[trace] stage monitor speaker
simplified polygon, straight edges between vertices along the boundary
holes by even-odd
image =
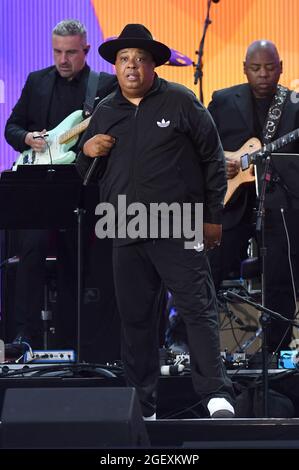
[[[232,419],[224,418],[220,419],[163,419],[156,423],[149,421],[147,423],[147,428],[153,448],[174,449],[180,448],[199,449],[264,449],[299,448],[299,420],[295,418],[290,419],[260,418],[237,418]]]
[[[57,388],[7,389],[4,398],[2,414],[2,448],[9,449],[36,449],[41,448],[64,449],[77,448],[86,449],[131,447],[129,448],[149,447],[149,441],[136,392],[134,388],[121,387],[109,388],[73,387],[75,388]]]

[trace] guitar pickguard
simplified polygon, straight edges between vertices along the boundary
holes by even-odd
[[[24,151],[18,158],[13,167],[14,171],[19,165],[30,164],[67,164],[72,163],[75,159],[75,153],[70,150],[76,143],[81,132],[86,129],[90,119],[86,119],[86,126],[82,116],[82,110],[77,110],[64,119],[57,127],[50,131],[48,133],[45,150],[42,152],[37,152],[31,149]],[[71,138],[67,138],[69,134]]]

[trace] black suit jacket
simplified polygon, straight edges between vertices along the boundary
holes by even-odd
[[[255,137],[254,114],[252,96],[249,84],[242,84],[214,92],[208,108],[215,122],[225,151],[236,151],[250,138]],[[224,229],[229,229],[238,224],[243,217],[248,205],[249,198],[253,188],[250,189],[243,187],[236,198],[233,197],[232,202],[228,204],[224,212],[224,219],[223,223]],[[284,105],[283,112],[274,139],[278,138],[299,127],[299,105],[292,102],[290,96],[289,92]],[[294,142],[279,150],[288,153],[299,153],[299,142]]]
[[[52,92],[55,83],[56,71],[56,67],[52,66],[41,70],[30,73],[28,76],[20,97],[13,110],[6,124],[5,131],[5,137],[8,143],[17,151],[22,152],[29,148],[25,143],[25,137],[28,132],[47,128],[47,120]],[[97,96],[101,99],[111,92],[116,86],[117,82],[116,76],[102,72],[100,75]],[[87,65],[86,82],[86,88],[88,83],[89,68]]]

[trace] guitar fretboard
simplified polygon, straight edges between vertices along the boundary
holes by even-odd
[[[257,157],[261,155],[265,152],[273,152],[277,150],[291,142],[296,141],[299,137],[299,128],[298,128],[289,133],[264,146],[260,149],[249,155],[249,157],[250,163],[254,163]]]
[[[63,144],[66,143],[76,136],[82,132],[87,128],[91,118],[91,115],[90,117],[81,122],[71,129],[63,133],[59,138],[59,144]]]

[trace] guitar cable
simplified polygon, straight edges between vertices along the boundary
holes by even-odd
[[[53,166],[53,161],[50,146],[46,138],[50,135],[47,133],[42,135],[33,136],[33,139],[43,139],[47,147],[49,153],[50,165]]]
[[[294,314],[295,320],[298,316],[297,301],[296,288],[295,284],[293,268],[291,256],[291,246],[288,228],[287,225],[283,208],[280,208],[280,211],[282,219],[284,229],[286,237],[288,258],[292,288],[292,293],[293,291],[295,309]]]

